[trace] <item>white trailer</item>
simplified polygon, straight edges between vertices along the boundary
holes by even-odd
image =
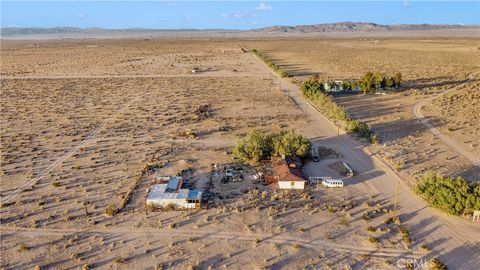
[[[331,188],[342,187],[344,186],[343,180],[339,179],[326,179],[322,181],[322,185],[325,187]]]

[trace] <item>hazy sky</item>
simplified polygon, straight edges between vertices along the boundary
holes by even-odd
[[[27,27],[48,27],[63,26],[117,28],[201,28],[248,29],[276,25],[291,25],[325,23],[348,21],[361,22],[372,22],[382,24],[400,24],[405,23],[418,24],[422,23],[437,24],[480,24],[480,1],[313,1],[307,2],[285,1],[201,1],[148,1],[142,2],[124,1],[7,1],[1,0],[1,21],[2,27],[14,26]]]

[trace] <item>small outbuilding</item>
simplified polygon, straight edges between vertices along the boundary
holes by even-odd
[[[173,210],[201,208],[202,191],[197,190],[181,189],[182,183],[182,178],[177,176],[170,176],[167,183],[155,184],[149,192],[147,197],[146,202],[147,207],[151,208],[168,209]]]

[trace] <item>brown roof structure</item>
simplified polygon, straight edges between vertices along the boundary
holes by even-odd
[[[286,161],[282,161],[274,165],[274,173],[277,179],[277,181],[305,181],[305,178],[300,168],[291,166],[290,167]]]

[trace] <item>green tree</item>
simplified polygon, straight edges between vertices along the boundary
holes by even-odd
[[[272,138],[273,151],[272,156],[292,155],[296,155],[300,157],[306,156],[309,152],[310,147],[310,143],[308,139],[299,134],[297,134],[292,130],[288,131],[284,131],[279,134],[273,135]]]
[[[369,93],[373,93],[375,92],[377,87],[376,83],[376,79],[373,73],[371,72],[366,72],[361,78],[359,82],[361,88],[364,93],[365,94]]]
[[[323,85],[317,80],[312,78],[308,79],[310,80],[305,81],[302,83],[300,88],[302,92],[306,97],[311,98],[316,94],[324,91]]]
[[[244,161],[250,161],[257,162],[263,159],[270,157],[272,150],[272,145],[270,136],[262,132],[257,130],[253,130],[246,135],[245,138],[241,139],[237,144],[233,152],[235,156]]]
[[[471,184],[460,177],[454,178],[450,177],[446,177],[431,171],[427,171],[423,176],[415,188],[416,192],[420,194],[431,206],[438,208],[448,213],[458,215],[471,213],[474,210],[480,210],[480,184]]]
[[[309,152],[310,148],[310,144],[309,140],[291,130],[289,131],[283,131],[279,133],[269,134],[256,130],[250,132],[243,138],[238,141],[236,146],[233,151],[233,154],[238,158],[246,162],[257,162],[263,159],[268,159],[273,156],[290,155],[296,155],[302,157],[306,156]]]
[[[382,73],[378,71],[373,74],[373,75],[375,78],[375,90],[378,91],[380,89],[384,89],[387,84],[387,77]]]
[[[386,80],[386,87],[393,88],[397,87],[396,86],[396,83],[394,79],[394,77],[387,77]]]
[[[401,73],[397,72],[398,73],[395,73],[393,77],[394,85],[395,88],[399,88],[401,85],[402,81],[402,77]]]

